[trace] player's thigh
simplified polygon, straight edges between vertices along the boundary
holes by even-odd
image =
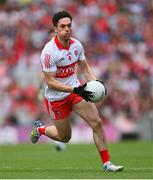
[[[61,137],[68,136],[70,137],[71,135],[71,123],[70,116],[69,116],[65,118],[60,120],[54,120],[54,125],[55,125],[58,132],[58,133]]]
[[[75,104],[74,104],[72,108],[75,113],[76,113],[91,125],[91,123],[95,122],[99,120],[100,120],[100,119],[97,108],[96,107],[94,103],[87,102],[84,100],[80,101],[79,103]]]

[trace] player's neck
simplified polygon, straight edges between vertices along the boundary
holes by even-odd
[[[64,40],[60,39],[57,35],[58,40],[64,48],[65,48],[69,47],[70,43],[70,39]]]

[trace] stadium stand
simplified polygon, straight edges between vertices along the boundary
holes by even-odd
[[[32,125],[33,121],[41,117],[48,118],[41,104],[40,89],[43,83],[40,64],[40,52],[44,45],[49,39],[49,31],[51,27],[51,18],[54,12],[63,9],[69,10],[74,15],[73,31],[73,35],[81,41],[84,45],[87,59],[92,66],[98,78],[105,82],[109,93],[103,102],[97,104],[100,113],[106,125],[114,127],[125,137],[128,134],[138,133],[139,129],[139,122],[149,121],[152,125],[153,117],[153,26],[153,1],[147,0],[129,0],[125,1],[119,0],[80,0],[76,1],[70,0],[66,1],[58,0],[40,0],[36,1],[28,0],[12,0],[10,1],[1,1],[0,8],[0,76],[1,80],[0,87],[0,126],[10,125],[21,126],[28,126]],[[73,123],[77,126],[81,121],[76,122],[77,117],[74,115]],[[79,77],[84,81],[83,76]]]

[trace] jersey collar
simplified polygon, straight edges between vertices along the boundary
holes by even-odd
[[[65,50],[69,50],[70,46],[70,45],[74,43],[74,40],[70,39],[70,42],[68,47],[63,47],[63,46],[58,39],[57,36],[56,36],[54,40],[55,42],[55,43],[60,50],[65,49]]]

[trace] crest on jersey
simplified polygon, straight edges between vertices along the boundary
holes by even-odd
[[[51,56],[50,54],[45,54],[44,65],[46,69],[47,67],[47,69],[51,68],[51,64],[50,60]]]
[[[74,52],[75,56],[78,56],[78,50],[75,50]]]

